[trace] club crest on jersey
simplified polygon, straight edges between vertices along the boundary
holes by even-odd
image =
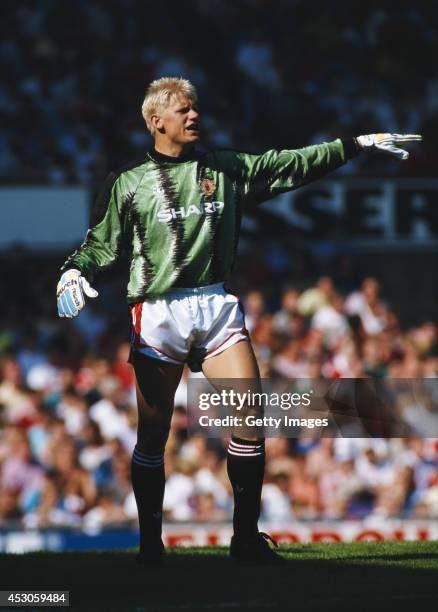
[[[216,185],[213,179],[209,178],[205,178],[201,181],[200,185],[202,192],[208,197],[212,196],[214,193],[216,189]]]
[[[181,207],[177,208],[166,208],[158,212],[157,217],[160,222],[168,222],[174,219],[183,219],[195,215],[206,215],[214,213],[221,210],[224,206],[224,202],[218,201],[214,201],[212,202],[206,202],[198,205],[192,204],[185,208]]]

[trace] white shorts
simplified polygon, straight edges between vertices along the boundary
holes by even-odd
[[[131,307],[132,321],[133,325],[131,344],[131,351],[171,363],[178,364],[187,363],[193,372],[201,371],[203,361],[220,353],[237,342],[248,339],[248,333],[245,327],[243,308],[238,297],[224,289],[224,282],[197,288],[177,289],[161,297],[147,300]]]

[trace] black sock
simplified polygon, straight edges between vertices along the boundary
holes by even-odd
[[[234,507],[233,524],[234,534],[238,537],[251,537],[258,532],[258,519],[260,514],[261,494],[265,463],[264,440],[250,441],[233,437],[229,444],[227,458],[227,469],[229,478],[233,488],[234,496]]]
[[[163,452],[154,454],[148,454],[141,451],[136,446],[132,458],[131,471],[132,484],[138,510],[140,531],[140,552],[146,552],[150,549],[159,545],[161,539],[162,523],[162,511],[165,483],[164,458]]]

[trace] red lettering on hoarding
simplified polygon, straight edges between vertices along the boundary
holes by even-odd
[[[166,539],[167,541],[167,546],[171,547],[176,546],[189,544],[193,544],[193,536],[194,535],[186,533],[188,534],[180,534],[168,535]]]
[[[207,544],[213,546],[214,546],[218,545],[219,539],[218,534],[216,533],[209,533],[207,536]]]
[[[304,529],[296,532],[287,530],[271,532],[273,539],[277,542],[289,544],[295,544],[307,541],[314,543],[330,542],[335,543],[346,541],[383,541],[387,540],[404,541],[410,539],[424,541],[430,540],[431,532],[427,527],[412,525],[408,522],[400,527],[392,528],[389,522],[387,530],[366,529],[352,534],[345,523],[335,530],[330,528],[326,530],[322,529]],[[224,542],[224,532],[210,531],[202,528],[180,533],[168,533],[165,537],[166,545],[170,547],[179,546],[190,546],[196,543],[211,546],[216,546]]]
[[[291,543],[298,543],[301,541],[300,540],[299,536],[292,532],[272,532],[272,537],[276,542]]]
[[[360,532],[354,539],[354,541],[369,541],[373,540],[378,541],[383,541],[385,540],[384,536],[380,533],[374,530],[367,530]]]
[[[339,534],[332,531],[322,531],[320,532],[313,532],[311,536],[312,542],[340,542],[343,540]]]

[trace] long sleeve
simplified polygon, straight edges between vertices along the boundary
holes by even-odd
[[[246,153],[232,152],[223,159],[239,185],[243,201],[247,205],[257,204],[269,199],[281,193],[287,192],[320,178],[344,164],[349,157],[353,157],[357,153],[352,142],[338,139],[334,141],[293,150],[270,150],[261,155],[254,155]]]
[[[116,260],[120,254],[123,235],[120,206],[122,201],[118,175],[111,173],[106,179],[102,189],[93,207],[91,217],[91,225],[81,246],[69,257],[61,268],[62,271],[72,268],[78,268],[91,283],[96,273],[110,267]]]

